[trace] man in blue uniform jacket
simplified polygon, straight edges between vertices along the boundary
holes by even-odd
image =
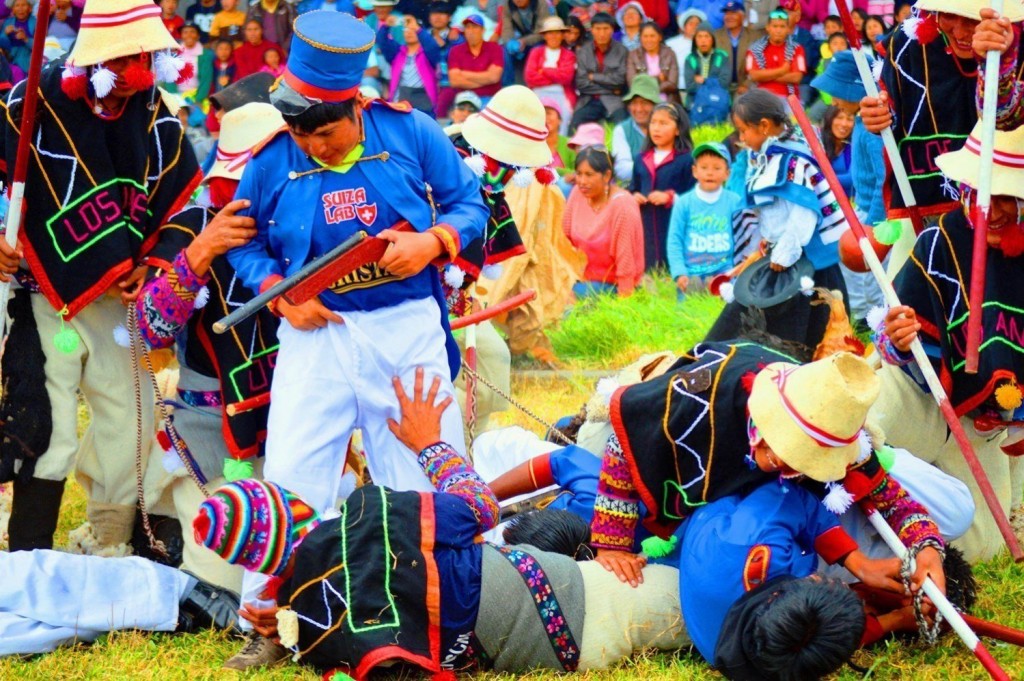
[[[482,234],[489,213],[480,196],[478,181],[432,119],[407,107],[365,101],[357,89],[375,38],[371,28],[346,13],[315,11],[298,17],[285,73],[271,93],[271,102],[282,114],[288,127],[257,149],[242,178],[236,197],[251,202],[247,213],[256,219],[258,236],[227,255],[243,284],[260,292],[362,229],[391,242],[385,256],[332,284],[322,295],[296,307],[278,299],[271,308],[283,318],[279,332],[280,350],[265,361],[274,363],[264,477],[300,495],[320,513],[333,509],[339,490],[347,440],[353,428],[362,428],[373,482],[397,490],[433,490],[414,456],[391,435],[388,422],[400,413],[392,381],[398,379],[411,391],[417,365],[430,374],[455,377],[460,359],[450,333],[437,268]],[[442,420],[442,440],[454,443],[463,455],[463,426],[450,379],[442,381],[438,399],[448,398]],[[257,596],[259,586],[247,579],[243,601]],[[413,226],[412,232],[389,229],[403,218]],[[238,380],[258,380],[255,372]]]

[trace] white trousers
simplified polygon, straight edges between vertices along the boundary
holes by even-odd
[[[12,553],[0,552],[0,645],[0,655],[48,653],[60,646],[80,642],[91,642],[104,633],[115,630],[173,631],[177,625],[178,605],[188,585],[188,576],[177,570],[139,558],[107,558],[69,554],[45,549]]]
[[[897,448],[894,463],[889,473],[907,492],[915,500],[924,506],[938,526],[941,535],[947,543],[957,540],[970,530],[975,514],[975,505],[969,488],[964,482],[915,456],[906,450]],[[853,507],[840,518],[840,524],[857,543],[861,551],[871,559],[889,558],[894,555],[892,551],[871,525],[866,516],[857,507]],[[840,566],[827,566],[823,561],[819,561],[821,570],[827,574],[848,581],[854,581],[853,576]]]
[[[280,348],[272,385],[264,477],[295,493],[321,513],[333,511],[339,496],[349,436],[354,427],[362,429],[369,471],[374,483],[396,490],[434,491],[434,487],[418,465],[415,453],[396,440],[386,421],[401,418],[391,379],[398,376],[408,396],[412,394],[417,366],[424,368],[424,393],[435,376],[442,378],[436,401],[455,395],[445,349],[445,335],[440,325],[440,309],[432,297],[373,311],[339,313],[345,322],[310,331],[298,331],[283,320],[279,329]],[[441,438],[465,456],[463,420],[455,399],[442,415]],[[256,600],[265,582],[262,576],[247,572],[243,581],[243,603]]]
[[[955,543],[972,563],[989,559],[1006,545],[958,446],[932,397],[921,390],[914,381],[899,368],[886,365],[878,373],[881,383],[881,394],[872,409],[872,416],[885,432],[887,441],[910,452],[966,484],[973,497],[975,510],[971,527]],[[965,417],[959,419],[1006,515],[1021,503],[1024,486],[1024,459],[1005,455],[999,446],[1006,433],[986,438],[975,433],[972,419]]]

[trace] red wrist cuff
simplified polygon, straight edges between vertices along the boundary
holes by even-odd
[[[555,484],[550,462],[550,453],[533,458],[528,463],[531,481],[535,485],[534,490],[540,490]]]
[[[835,564],[845,556],[858,549],[858,545],[846,532],[842,527],[836,526],[824,532],[815,539],[815,550],[828,564]]]
[[[860,645],[861,648],[865,647],[874,643],[881,639],[885,633],[878,619],[873,615],[865,614],[865,626]]]

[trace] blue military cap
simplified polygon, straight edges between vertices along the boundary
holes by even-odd
[[[295,21],[290,51],[283,77],[283,84],[306,99],[316,103],[346,101],[356,96],[375,40],[375,34],[367,24],[346,13],[330,11],[312,11],[299,16]]]
[[[735,0],[731,0],[723,5],[721,9],[722,12],[737,11],[745,11],[743,3]]]

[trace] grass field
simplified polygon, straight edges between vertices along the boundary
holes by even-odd
[[[670,284],[662,283],[638,294],[629,304],[614,299],[602,300],[575,310],[552,334],[552,341],[567,369],[565,375],[546,377],[513,376],[513,394],[548,421],[575,411],[588,399],[596,380],[579,377],[579,371],[618,367],[646,351],[685,348],[702,335],[716,313],[719,302],[694,295],[681,306],[676,304]],[[108,635],[93,645],[64,650],[28,661],[0,660],[0,680],[13,679],[139,679],[197,681],[205,679],[318,679],[316,674],[293,666],[241,675],[219,670],[221,663],[238,649],[239,641],[214,633],[188,637],[128,632]],[[866,675],[849,669],[834,677],[845,681],[864,678],[877,679],[952,680],[989,678],[958,641],[947,635],[934,647],[892,642],[857,654],[854,662],[870,671]],[[1004,556],[978,567],[979,599],[974,614],[1024,629],[1024,571]],[[625,663],[613,671],[583,675],[587,680],[662,679],[697,680],[723,678],[686,651],[678,656],[647,656]],[[66,541],[68,531],[84,522],[84,500],[80,487],[71,484],[57,538]],[[1024,652],[1018,648],[990,642],[989,648],[1013,679],[1024,679]],[[497,425],[519,425],[540,433],[544,428],[515,409],[496,416]],[[561,676],[537,673],[523,678],[553,680]],[[489,680],[500,678],[497,674],[485,676]]]

